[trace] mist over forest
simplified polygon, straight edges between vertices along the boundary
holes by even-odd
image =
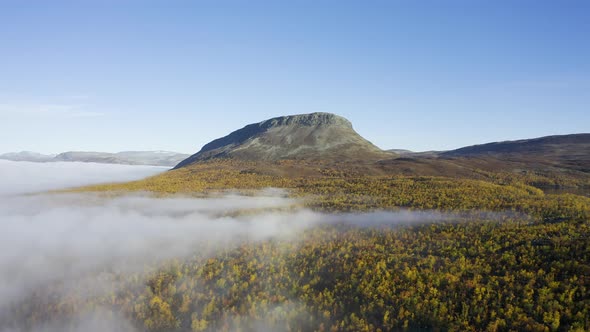
[[[424,211],[414,212],[401,210],[397,212],[349,213],[330,214],[314,212],[301,207],[299,199],[288,198],[286,191],[274,189],[261,190],[254,195],[245,196],[230,192],[207,198],[197,198],[179,195],[160,198],[146,192],[112,196],[89,193],[63,193],[59,194],[33,193],[95,183],[130,180],[162,172],[162,168],[120,165],[56,163],[51,164],[0,162],[3,184],[0,206],[0,279],[0,321],[16,307],[55,287],[61,297],[76,296],[90,301],[126,287],[120,275],[136,275],[147,280],[147,275],[172,260],[185,260],[196,254],[214,257],[220,250],[230,250],[244,244],[269,240],[298,242],[304,231],[323,225],[339,224],[356,226],[379,227],[461,219],[458,215]],[[99,306],[63,321],[49,321],[29,326],[36,331],[74,331],[129,330],[136,326],[120,314],[106,307]],[[0,324],[1,331],[21,331],[20,327]]]

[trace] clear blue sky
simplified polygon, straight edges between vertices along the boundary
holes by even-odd
[[[590,1],[472,1],[154,1],[0,1],[0,152],[28,150],[50,153],[68,150],[93,150],[104,151],[164,149],[192,153],[211,140],[247,124],[282,115],[322,111],[340,114],[351,120],[359,133],[380,147],[418,150],[449,149],[483,142],[590,131]]]

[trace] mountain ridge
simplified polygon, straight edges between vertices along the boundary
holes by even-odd
[[[590,133],[575,133],[577,134],[552,135],[526,139],[499,141],[467,146],[452,150],[440,152],[444,156],[462,156],[484,154],[517,153],[529,153],[548,148],[558,145],[563,146],[564,144],[571,145],[588,145],[590,148]]]
[[[590,178],[590,134],[555,135],[512,141],[496,142],[464,147],[448,151],[436,151],[414,152],[406,150],[382,150],[363,138],[354,130],[351,122],[340,116],[329,113],[311,113],[277,117],[251,124],[205,144],[201,150],[179,163],[175,169],[217,159],[233,159],[260,163],[245,171],[255,171],[267,174],[317,175],[315,169],[340,164],[339,169],[353,169],[360,174],[372,174],[377,175],[392,174],[414,176],[419,175],[481,178],[492,172],[505,172],[517,174],[539,174],[580,178]],[[288,167],[274,163],[283,160],[300,161]]]

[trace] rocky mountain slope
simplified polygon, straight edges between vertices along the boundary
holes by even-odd
[[[262,122],[251,124],[224,137],[215,140],[207,144],[197,153],[188,158],[179,164],[178,168],[202,161],[219,158],[229,158],[245,160],[267,161],[288,160],[314,160],[331,161],[378,160],[396,157],[394,153],[383,151],[359,135],[353,128],[351,123],[344,118],[330,113],[311,113],[273,118]]]

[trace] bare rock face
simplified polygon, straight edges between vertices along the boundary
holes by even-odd
[[[299,159],[336,161],[359,160],[375,160],[391,158],[393,154],[383,151],[359,135],[353,128],[351,123],[345,118],[329,113],[311,113],[273,118],[259,123],[251,124],[224,137],[215,140],[207,144],[198,152],[180,163],[176,168],[183,167],[201,161],[217,158],[234,158],[248,160],[274,161],[288,159]]]

